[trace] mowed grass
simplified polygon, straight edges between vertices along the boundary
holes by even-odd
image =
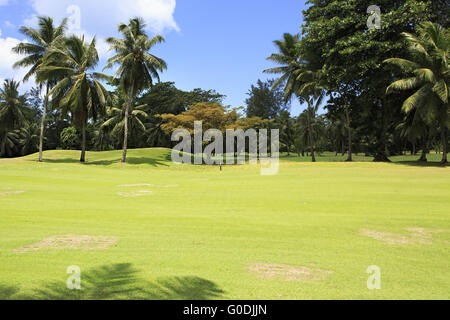
[[[436,164],[418,165],[412,161],[419,156],[393,158],[401,163],[343,162],[321,162],[313,164],[296,157],[282,157],[278,176],[261,176],[259,166],[225,166],[222,172],[215,166],[176,165],[170,162],[170,151],[166,149],[129,150],[129,165],[119,165],[120,152],[88,152],[86,165],[78,164],[79,151],[45,151],[46,163],[38,163],[36,155],[18,159],[0,160],[0,214],[0,299],[32,298],[37,299],[60,299],[74,297],[66,288],[67,266],[78,265],[81,269],[82,292],[79,297],[91,299],[135,298],[158,299],[448,299],[450,290],[450,169]],[[18,254],[13,250],[56,235],[118,236],[118,243],[105,250],[48,249]],[[332,271],[321,280],[287,280],[284,276],[264,277],[249,270],[251,263],[278,264]],[[393,245],[358,234],[362,228],[411,236],[405,229],[411,227],[447,231],[433,234],[432,244]],[[381,290],[368,290],[366,269],[373,264],[381,267]],[[141,191],[152,192],[136,197],[126,197]],[[150,184],[154,186],[121,187],[121,185]],[[328,160],[338,160],[346,158],[328,155]],[[430,160],[439,160],[439,155],[431,155]]]

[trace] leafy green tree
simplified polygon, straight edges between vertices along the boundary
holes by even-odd
[[[98,80],[99,75],[88,71],[95,68],[99,60],[96,48],[96,39],[94,38],[90,44],[86,43],[83,37],[71,36],[65,40],[63,48],[54,48],[50,49],[49,54],[45,57],[43,66],[40,67],[40,76],[45,78],[47,74],[61,73],[64,77],[57,83],[49,93],[55,102],[64,114],[71,113],[73,118],[73,122],[82,131],[82,149],[80,162],[85,163],[86,145],[86,129],[89,117],[96,121],[98,116],[106,112],[105,108],[106,102],[109,97],[109,93]]]
[[[275,80],[269,80],[264,82],[259,79],[256,84],[251,86],[251,88],[247,94],[250,97],[245,101],[247,106],[246,111],[247,117],[259,117],[263,119],[273,119],[280,116],[281,112],[289,110],[290,103],[285,101],[283,90],[279,87],[277,87],[272,90]]]
[[[80,143],[81,139],[80,135],[76,128],[72,126],[64,129],[62,131],[60,136],[61,146],[63,149],[70,150],[78,147]]]
[[[29,38],[32,42],[22,42],[12,49],[16,53],[26,55],[26,57],[15,63],[13,67],[28,67],[30,68],[23,80],[25,81],[29,80],[32,76],[36,75],[41,65],[42,65],[44,56],[49,52],[50,48],[60,44],[63,41],[65,32],[67,27],[67,21],[65,18],[58,27],[55,27],[53,23],[53,19],[49,17],[38,17],[38,29],[31,28],[23,26],[20,28],[20,32]],[[44,133],[48,103],[48,92],[57,79],[50,77],[45,81],[38,81],[38,84],[41,89],[45,82],[46,90],[46,95],[43,106],[40,134],[39,151],[39,161],[43,162],[43,153]]]
[[[146,26],[144,22],[140,17],[129,20],[129,24],[119,24],[118,31],[123,34],[123,38],[108,38],[107,41],[116,54],[108,60],[108,65],[104,68],[109,68],[115,65],[120,65],[114,77],[120,79],[121,86],[128,95],[128,103],[125,109],[124,137],[122,163],[126,163],[128,136],[128,122],[129,116],[136,94],[142,90],[151,87],[154,78],[159,81],[159,73],[168,68],[165,61],[149,53],[150,49],[159,43],[164,42],[163,36],[156,36],[150,39],[145,31]]]
[[[5,157],[7,153],[6,149],[8,138],[8,134],[23,125],[25,121],[25,119],[22,111],[20,105],[18,87],[19,89],[19,83],[12,80],[5,80],[3,86],[0,90],[0,132],[2,132],[2,142],[0,155]]]
[[[385,93],[386,83],[390,81],[390,75],[383,64],[385,59],[397,56],[403,56],[407,49],[407,44],[401,36],[401,32],[413,32],[418,24],[429,19],[431,11],[430,2],[415,0],[407,0],[395,1],[381,0],[376,3],[382,10],[381,19],[381,29],[369,30],[367,26],[367,8],[375,3],[368,0],[358,0],[341,2],[328,0],[310,0],[311,5],[304,13],[304,24],[302,28],[303,36],[301,46],[302,51],[314,52],[316,56],[320,58],[326,84],[329,93],[336,93],[345,97],[351,97],[350,101],[358,101],[359,107],[366,109],[362,111],[357,108],[350,108],[350,112],[354,110],[357,114],[350,114],[352,125],[362,115],[366,116],[363,122],[371,136],[370,141],[375,143],[372,151],[376,161],[388,161],[387,139],[389,132],[395,129],[393,125],[395,106],[394,102],[387,99]]]
[[[411,56],[411,60],[400,58],[391,58],[386,60],[385,63],[395,64],[408,74],[407,78],[398,80],[391,84],[387,89],[387,94],[393,93],[396,90],[414,90],[414,93],[407,99],[403,102],[403,112],[408,113],[413,110],[418,109],[421,115],[425,115],[428,122],[435,119],[439,121],[443,150],[443,157],[441,163],[447,163],[448,144],[447,140],[449,121],[448,115],[450,111],[449,106],[449,89],[448,85],[450,77],[450,70],[448,64],[449,52],[450,44],[449,31],[436,24],[429,22],[425,22],[419,29],[419,37],[409,33],[402,33],[410,44]]]
[[[172,145],[170,134],[162,129],[164,123],[163,119],[157,116],[160,114],[172,114],[177,115],[188,110],[188,107],[197,103],[208,102],[221,104],[225,96],[213,90],[203,90],[199,88],[193,90],[189,92],[183,91],[176,88],[174,82],[162,82],[154,85],[138,99],[138,105],[147,105],[143,110],[149,115],[145,122],[146,130],[147,145],[151,147],[171,147]]]

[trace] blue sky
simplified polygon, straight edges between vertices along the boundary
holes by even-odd
[[[143,16],[149,25],[148,30],[150,34],[162,34],[167,41],[154,49],[153,53],[165,59],[168,64],[168,70],[161,75],[161,81],[174,81],[177,87],[184,90],[190,90],[194,88],[213,89],[228,96],[224,103],[236,107],[244,105],[250,85],[261,79],[272,77],[261,72],[274,65],[265,59],[276,50],[272,40],[281,39],[283,32],[298,33],[302,22],[302,10],[306,9],[304,1],[292,0],[176,0],[130,0],[126,1],[106,0],[0,0],[0,79],[16,77],[18,81],[23,71],[19,70],[11,70],[10,63],[16,59],[9,51],[12,46],[25,38],[16,31],[22,25],[33,25],[35,15],[51,15],[57,22],[64,17],[71,17],[71,31],[85,34],[89,37],[96,35],[99,40],[98,48],[102,60],[98,66],[103,67],[109,54],[104,39],[109,36],[117,36],[116,27],[118,23],[137,15]],[[298,103],[292,103],[292,113],[297,116],[302,108]],[[27,83],[24,87],[32,85]]]

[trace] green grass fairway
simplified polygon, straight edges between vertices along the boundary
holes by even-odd
[[[86,166],[78,163],[79,151],[45,151],[46,163],[38,164],[36,155],[18,159],[0,160],[0,299],[32,298],[37,299],[127,299],[134,298],[157,299],[448,299],[450,290],[450,168],[435,164],[418,165],[412,161],[419,156],[394,158],[394,163],[373,163],[367,158],[356,158],[366,162],[320,162],[313,164],[295,157],[281,159],[279,175],[262,177],[258,166],[226,166],[221,173],[218,167],[171,164],[169,150],[165,149],[129,150],[129,165],[118,165],[121,153],[117,151],[99,153],[88,152]],[[118,242],[102,250],[58,249],[43,246],[42,250],[19,253],[14,249],[38,243],[55,235],[81,235],[117,237]],[[81,267],[81,291],[66,290],[67,268],[73,265]],[[366,269],[372,265],[381,267],[381,290],[368,290]],[[422,228],[436,232],[427,234],[416,243],[407,228]],[[361,229],[376,231],[377,239],[360,234]],[[390,244],[384,241],[391,236],[398,240],[404,244]],[[259,265],[259,271],[269,267],[270,274],[255,272]],[[319,157],[320,161],[344,159],[330,157]],[[439,155],[432,155],[429,160],[440,160]]]

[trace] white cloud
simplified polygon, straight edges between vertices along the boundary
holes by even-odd
[[[8,4],[8,0],[0,0],[0,6],[4,6]]]
[[[119,0],[79,0],[75,2],[74,0],[62,0],[58,1],[50,0],[31,0],[32,6],[36,13],[24,21],[24,25],[36,25],[36,16],[52,16],[57,24],[64,18],[69,18],[69,27],[68,34],[73,33],[79,35],[85,34],[87,42],[95,35],[97,39],[97,48],[100,59],[108,59],[112,54],[105,40],[107,37],[117,35],[117,25],[122,22],[127,22],[130,18],[138,16],[144,18],[148,26],[148,30],[155,34],[159,34],[173,30],[179,31],[180,29],[176,23],[173,15],[176,7],[176,0],[131,0],[127,1]]]
[[[53,17],[59,20],[65,17],[73,16],[76,17],[77,13],[70,9],[76,7],[80,7],[80,21],[81,29],[86,30],[92,33],[100,33],[105,37],[115,33],[120,22],[126,22],[131,18],[137,16],[144,18],[148,25],[149,30],[155,33],[161,33],[173,30],[179,31],[179,28],[174,18],[174,13],[176,5],[176,0],[130,0],[126,1],[120,0],[79,0],[75,2],[74,0],[62,0],[58,1],[50,0],[31,0],[32,6],[36,12],[36,15],[44,15]]]
[[[15,28],[16,26],[12,23],[9,21],[5,21],[4,24],[6,27],[11,28]]]
[[[13,79],[17,81],[22,81],[27,71],[27,70],[22,68],[18,69],[13,69],[12,65],[22,57],[12,52],[12,48],[23,41],[13,38],[9,37],[3,38],[1,36],[1,29],[0,32],[0,85],[2,85],[5,79]],[[26,83],[22,85],[21,91],[27,90],[33,86],[35,80],[31,79]]]

